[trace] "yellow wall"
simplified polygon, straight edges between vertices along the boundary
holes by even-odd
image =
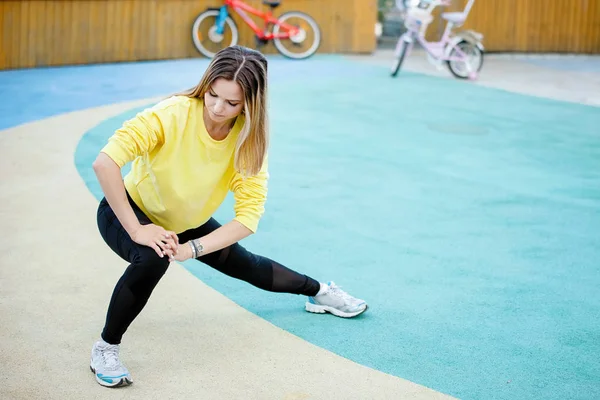
[[[216,0],[0,0],[0,69],[58,65],[196,57],[201,56],[193,46],[191,28],[195,17],[209,6],[216,7],[223,3]],[[314,18],[320,26],[322,33],[321,53],[371,53],[375,48],[374,26],[376,19],[376,0],[283,0],[281,5],[275,10],[275,15],[293,10],[306,12]],[[240,44],[255,47],[253,33],[239,17],[235,16],[240,32]],[[248,4],[259,9],[268,10],[260,0],[246,0]],[[266,53],[274,52],[274,47],[270,44],[260,49]]]

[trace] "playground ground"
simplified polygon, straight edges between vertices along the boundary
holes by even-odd
[[[458,81],[429,65],[418,51],[395,80],[389,77],[390,51],[367,56],[320,55],[301,63],[270,56],[271,180],[266,211],[257,234],[243,241],[247,248],[321,280],[332,280],[371,305],[363,316],[348,320],[306,313],[302,297],[264,292],[216,273],[198,262],[173,263],[145,308],[125,335],[120,356],[132,373],[134,385],[118,389],[100,388],[88,368],[90,351],[101,330],[111,292],[126,265],[104,245],[95,225],[96,206],[102,195],[90,165],[111,132],[138,111],[169,94],[196,84],[208,63],[201,59],[0,71],[0,87],[4,100],[0,106],[0,210],[5,239],[0,243],[0,399],[274,399],[297,400],[320,399],[600,399],[600,244],[600,57],[576,56],[489,55],[478,82]],[[215,217],[223,222],[232,217],[230,198]]]

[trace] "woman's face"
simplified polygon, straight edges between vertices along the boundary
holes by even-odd
[[[217,123],[225,122],[238,116],[242,111],[244,106],[243,93],[241,87],[236,82],[227,80],[223,78],[218,78],[211,86],[204,96],[204,102],[209,114],[210,119]]]

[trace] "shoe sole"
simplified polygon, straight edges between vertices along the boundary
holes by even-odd
[[[103,380],[98,377],[94,368],[90,365],[90,369],[94,374],[96,381],[101,385],[105,387],[115,388],[120,387],[128,386],[132,384],[133,382],[131,379],[126,377],[122,378],[117,382],[110,384],[107,382]]]
[[[314,313],[323,314],[327,312],[339,317],[346,318],[351,318],[359,315],[367,311],[369,305],[365,305],[365,308],[360,310],[356,312],[350,313],[344,312],[329,306],[325,306],[314,304],[307,301],[305,305],[305,310],[309,312]]]

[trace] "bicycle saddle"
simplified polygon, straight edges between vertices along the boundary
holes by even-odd
[[[441,17],[446,20],[452,23],[459,25],[465,22],[466,18],[466,15],[462,12],[446,12],[441,14]]]
[[[275,8],[279,6],[281,2],[280,0],[263,0],[262,2],[263,4],[273,8]]]

